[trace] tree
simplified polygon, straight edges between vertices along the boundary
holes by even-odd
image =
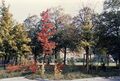
[[[0,31],[1,35],[1,40],[2,38],[1,43],[1,51],[4,52],[4,56],[3,54],[4,58],[4,65],[8,60],[7,59],[11,58],[9,56],[11,55],[9,55],[11,51],[12,50],[10,45],[11,43],[12,41],[13,43],[12,36],[11,37],[10,32],[12,28],[14,25],[14,23],[12,19],[12,15],[13,14],[9,13],[9,7],[6,7],[4,1],[2,1],[1,12],[1,18],[0,25],[0,29],[1,33]]]
[[[93,47],[95,43],[94,40],[94,31],[95,25],[93,23],[94,16],[94,12],[89,8],[88,7],[84,7],[84,8],[80,10],[79,15],[76,17],[75,17],[73,22],[75,25],[79,30],[80,35],[81,37],[80,46],[84,48],[86,53],[86,71],[89,72],[89,60],[90,62],[89,58],[90,52],[89,52],[91,47]]]
[[[119,25],[120,20],[119,22],[120,15],[119,17],[120,13],[120,11],[115,11],[117,12],[111,11],[109,12],[105,12],[99,16],[99,20],[98,23],[99,23],[97,27],[97,32],[96,30],[98,37],[99,35],[99,41],[97,45],[98,45],[98,46],[103,48],[103,47],[107,48],[109,54],[112,54],[115,59],[118,59],[120,56],[119,52],[119,48],[120,34],[120,28],[119,30],[120,24]]]
[[[69,22],[73,20],[72,19],[70,15],[64,13],[64,12],[63,8],[59,7],[53,7],[55,8],[51,8],[49,12],[49,13],[51,17],[50,16],[51,22],[55,23],[54,24],[56,29],[56,34],[54,35],[52,40],[54,40],[57,44],[54,50],[55,60],[59,59],[58,56],[59,58],[59,53],[61,49],[65,48],[66,49],[66,46],[64,45],[65,47],[61,47],[61,44],[64,44],[62,43],[59,42],[64,40],[60,40],[60,37],[58,37],[64,34],[60,32],[64,31],[64,29],[67,30],[65,28],[69,27],[67,26],[70,25],[71,22]],[[65,63],[66,55],[66,51],[64,51],[64,65]]]
[[[28,36],[28,33],[27,33],[23,24],[16,24],[13,28],[13,30],[11,32],[11,36],[13,36],[14,44],[13,43],[12,47],[15,48],[16,52],[15,51],[16,55],[19,55],[17,56],[21,58],[22,56],[26,58],[30,53],[31,55],[31,51],[30,44],[31,40]]]
[[[52,40],[54,40],[57,44],[55,50],[55,57],[56,61],[58,59],[57,56],[58,56],[57,52],[61,51],[62,48],[64,51],[64,59],[63,61],[65,65],[66,63],[67,50],[71,50],[73,51],[76,47],[74,46],[78,44],[74,43],[79,40],[78,33],[78,31],[72,23],[72,17],[68,14],[63,13],[63,9],[58,7],[59,8],[55,8],[52,10],[52,14],[50,11],[50,13],[52,16],[52,22],[53,20],[57,31],[56,32],[56,33],[53,38]]]
[[[32,49],[32,54],[33,52],[35,63],[37,61],[37,57],[42,54],[39,53],[42,53],[42,47],[40,42],[38,41],[37,36],[37,35],[41,28],[41,23],[40,18],[36,15],[32,15],[34,16],[31,16],[25,19],[24,22],[25,28],[28,33],[28,34],[31,39],[30,45]]]
[[[78,29],[76,29],[74,25],[68,25],[64,27],[64,30],[63,30],[58,33],[57,34],[57,38],[56,39],[58,43],[59,48],[63,49],[64,51],[64,60],[63,61],[65,66],[66,64],[66,58],[68,49],[70,51],[79,51],[77,49],[79,48],[77,47],[78,45],[79,40],[80,42],[80,37]]]
[[[1,42],[1,49],[0,49],[4,54],[3,53],[4,59],[4,64],[9,62],[11,60],[15,61],[13,62],[17,61],[17,57],[18,57],[25,54],[26,51],[30,52],[30,49],[27,48],[29,48],[28,43],[30,40],[27,35],[26,31],[24,30],[24,26],[21,24],[19,24],[15,23],[12,17],[12,15],[9,11],[9,7],[6,7],[4,1],[2,2],[1,11],[1,15],[0,20],[1,18],[0,23],[0,32],[2,41]]]
[[[26,31],[28,31],[29,35],[31,38],[36,36],[36,33],[38,33],[40,23],[40,19],[37,15],[33,15],[28,17],[24,20],[24,23]]]
[[[49,8],[48,14],[50,15],[49,19],[52,24],[53,22],[54,27],[56,31],[53,36],[53,37],[48,40],[56,41],[54,42],[58,45],[56,45],[54,50],[53,51],[55,55],[55,60],[57,60],[58,53],[60,50],[62,48],[65,48],[64,60],[65,58],[66,60],[66,49],[67,49],[65,43],[60,43],[65,40],[60,40],[59,37],[61,35],[60,31],[61,33],[64,29],[65,28],[69,27],[67,26],[69,25],[70,26],[68,23],[70,23],[71,17],[69,15],[65,14],[62,13],[62,9],[60,8],[51,8],[50,10]],[[64,47],[63,46],[63,45],[60,44],[64,44],[64,46]],[[64,35],[63,32],[62,35]]]
[[[111,54],[116,62],[117,62],[118,59],[120,64],[120,60],[119,57],[120,59],[119,49],[119,45],[120,37],[119,39],[120,35],[119,36],[120,32],[120,28],[119,30],[120,24],[119,25],[120,20],[119,22],[120,15],[119,17],[120,13],[119,8],[120,1],[118,0],[107,0],[109,1],[105,1],[104,6],[104,12],[98,16],[98,20],[95,21],[97,21],[96,23],[98,24],[96,28],[96,32],[99,38],[97,45],[98,48],[103,48],[103,47],[107,49],[108,53],[107,51],[107,54]]]
[[[44,57],[47,55],[49,55],[53,53],[53,49],[55,48],[55,42],[50,40],[51,37],[52,39],[52,37],[55,33],[56,32],[54,24],[51,22],[50,21],[50,16],[48,12],[49,10],[42,12],[41,15],[42,19],[41,17],[41,27],[42,25],[40,32],[38,34],[38,40],[41,42],[43,51]]]
[[[106,10],[107,9],[114,10],[119,9],[120,5],[120,0],[105,0],[104,5],[104,9]]]

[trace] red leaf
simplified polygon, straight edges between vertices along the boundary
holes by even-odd
[[[49,41],[49,37],[55,34],[56,31],[53,23],[49,21],[51,20],[50,19],[49,10],[45,10],[47,11],[43,11],[41,14],[41,19],[42,17],[41,23],[42,21],[42,27],[41,32],[38,33],[38,40],[42,42],[43,50],[44,54],[51,54],[53,49],[55,48],[55,42],[51,41]]]

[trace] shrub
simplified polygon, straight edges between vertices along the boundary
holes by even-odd
[[[33,64],[29,66],[29,70],[33,73],[35,73],[37,70],[37,65],[35,64]]]
[[[20,66],[18,65],[8,65],[6,68],[7,72],[11,72],[20,71]]]

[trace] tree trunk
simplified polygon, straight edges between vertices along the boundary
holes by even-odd
[[[109,54],[107,54],[107,68],[109,65]]]
[[[18,63],[18,56],[16,56],[15,59],[15,65],[19,64]]]
[[[41,71],[41,77],[44,78],[45,76],[45,66],[44,62],[42,62]]]
[[[57,52],[56,48],[54,52],[55,56],[55,62],[57,59]]]
[[[4,68],[5,69],[6,69],[6,65],[7,55],[5,55],[4,58],[4,66],[3,64]]]
[[[34,62],[37,63],[37,54],[34,54]]]
[[[64,49],[64,62],[63,60],[65,66],[66,64],[66,48],[67,50],[66,46]]]
[[[85,55],[84,53],[83,62],[83,66],[85,66]]]
[[[46,63],[46,54],[44,54],[43,61],[43,63]]]
[[[85,49],[86,53],[86,71],[89,72],[89,47],[87,45]]]
[[[120,54],[117,56],[119,57],[118,62],[119,60],[119,66],[118,64],[120,70]]]
[[[33,47],[33,51],[34,57],[34,62],[37,63],[37,52],[36,47]]]
[[[45,64],[50,65],[51,57],[52,56],[48,55],[46,56],[47,62],[47,63]]]

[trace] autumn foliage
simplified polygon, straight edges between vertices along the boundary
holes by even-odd
[[[9,64],[6,68],[7,72],[13,72],[20,71],[24,73],[25,72],[29,71],[33,73],[35,73],[37,70],[37,65],[34,63],[33,63],[29,65],[11,65]]]
[[[41,30],[38,34],[38,39],[41,43],[43,48],[43,54],[44,54],[48,55],[52,53],[52,51],[55,47],[55,42],[49,40],[50,38],[51,37],[55,34],[56,30],[54,25],[50,20],[49,10],[42,12],[41,15],[41,23],[42,21],[41,26]]]
[[[6,68],[7,72],[11,72],[18,71],[20,70],[20,66],[16,65],[8,65]]]
[[[34,73],[37,71],[37,65],[35,64],[33,64],[29,66],[29,70]]]
[[[64,64],[58,63],[57,65],[57,69],[60,71],[62,71],[64,67]]]

